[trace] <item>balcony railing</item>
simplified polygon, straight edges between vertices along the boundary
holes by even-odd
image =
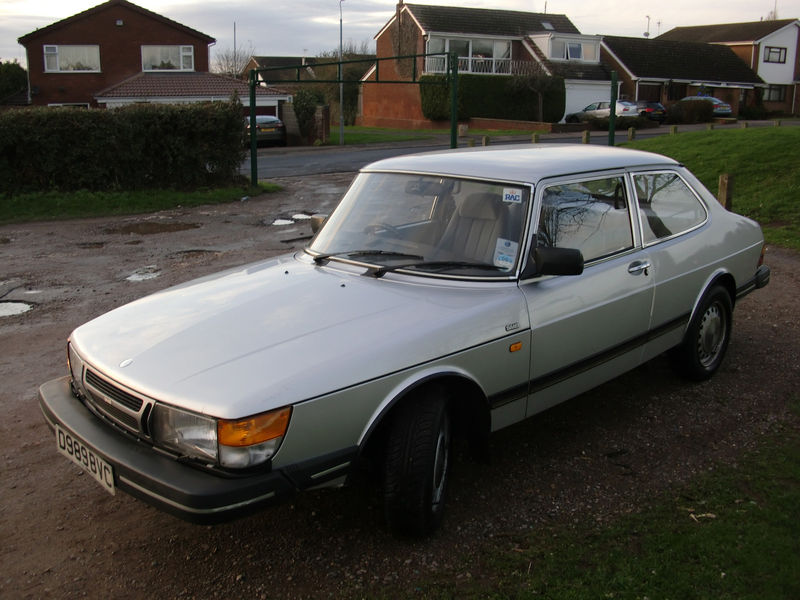
[[[521,75],[530,73],[535,68],[535,64],[529,61],[521,61],[504,58],[458,57],[458,69],[460,73],[494,74],[501,75]],[[425,73],[447,73],[447,56],[427,56],[425,62]]]

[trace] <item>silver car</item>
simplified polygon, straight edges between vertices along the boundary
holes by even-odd
[[[610,102],[595,102],[585,107],[579,112],[568,114],[565,118],[566,123],[576,123],[593,119],[608,119],[610,116]],[[623,100],[618,100],[615,104],[615,113],[617,117],[630,117],[634,118],[639,116],[639,111],[637,103]]]
[[[443,518],[454,436],[481,448],[490,434],[579,394],[669,351],[679,371],[691,379],[707,379],[721,366],[732,332],[732,312],[738,298],[769,283],[761,230],[754,221],[726,211],[689,171],[671,159],[645,152],[578,145],[534,145],[438,152],[387,159],[365,167],[306,249],[190,282],[125,305],[74,330],[68,341],[69,375],[42,385],[39,400],[60,452],[85,469],[108,492],[124,491],[186,519],[204,522],[231,517],[308,488],[342,485],[367,465],[380,475],[386,520],[392,531],[419,536],[431,533]]]

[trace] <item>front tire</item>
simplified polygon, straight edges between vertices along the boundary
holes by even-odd
[[[451,451],[451,422],[446,400],[442,395],[430,391],[402,404],[397,410],[389,429],[384,467],[384,508],[387,524],[392,532],[413,537],[423,537],[430,534],[441,524],[449,474]]]
[[[683,342],[673,352],[673,358],[679,372],[687,378],[697,381],[707,380],[718,370],[723,360],[730,340],[732,327],[732,303],[730,295],[724,287],[718,285],[711,288],[703,298],[693,319],[690,324]]]

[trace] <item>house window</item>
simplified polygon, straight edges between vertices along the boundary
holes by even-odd
[[[142,65],[143,71],[194,71],[193,53],[194,49],[193,46],[142,46]]]
[[[44,45],[44,62],[45,72],[100,72],[100,60],[99,45]]]
[[[774,102],[784,102],[786,97],[785,94],[786,90],[786,86],[776,85],[769,85],[764,91],[763,97],[763,101]]]
[[[511,42],[503,40],[431,37],[427,43],[427,53],[435,53],[444,52],[456,55],[459,60],[458,66],[460,71],[477,73],[501,74],[509,74],[511,70]],[[444,72],[446,68],[446,60],[443,56],[427,57],[426,66],[426,72]]]
[[[786,61],[786,57],[787,49],[782,47],[772,47],[766,46],[764,52],[764,62],[771,63],[779,63],[784,64]]]
[[[559,60],[572,60],[593,61],[597,61],[597,48],[595,44],[591,42],[584,42],[554,39],[551,41],[551,58]]]

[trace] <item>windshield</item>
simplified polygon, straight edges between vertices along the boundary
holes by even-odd
[[[307,250],[318,260],[343,259],[371,265],[378,277],[391,270],[407,270],[422,274],[452,277],[507,278],[516,272],[529,204],[529,188],[521,184],[392,173],[361,173]]]

